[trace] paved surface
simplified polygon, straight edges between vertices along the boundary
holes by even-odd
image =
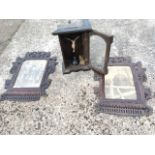
[[[94,107],[97,103],[97,99],[93,92],[93,87],[99,84],[93,80],[93,71],[73,73],[65,76],[62,73],[62,66],[61,68],[62,58],[57,37],[51,35],[51,32],[55,30],[57,24],[63,23],[63,20],[26,20],[21,26],[7,47],[0,56],[0,65],[1,69],[0,76],[0,90],[1,94],[5,91],[4,87],[5,79],[10,78],[9,70],[11,67],[17,56],[24,56],[27,51],[51,51],[51,56],[57,56],[58,60],[58,65],[55,73],[50,76],[53,81],[47,91],[49,97],[42,97],[39,101],[26,103],[5,101],[0,103],[0,133],[3,134],[155,134],[155,114],[148,117],[121,117],[105,114],[103,113],[97,114]],[[155,20],[91,20],[94,28],[103,32],[114,35],[114,42],[111,51],[111,56],[132,56],[134,62],[141,61],[147,69],[148,82],[144,85],[149,86],[155,93]],[[155,97],[147,103],[154,108],[155,106]]]
[[[25,20],[19,19],[8,19],[10,20],[4,19],[0,19],[0,54],[3,50],[8,44],[11,40],[11,39],[16,32],[20,26],[24,21]]]

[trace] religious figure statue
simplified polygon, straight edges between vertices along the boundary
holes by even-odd
[[[72,54],[73,55],[72,58],[72,64],[74,65],[78,65],[79,64],[79,60],[78,56],[76,52],[76,42],[80,37],[81,36],[77,36],[75,39],[65,38],[71,42]]]

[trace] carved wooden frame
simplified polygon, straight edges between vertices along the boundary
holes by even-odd
[[[57,64],[56,59],[56,57],[54,57],[50,58],[50,53],[48,52],[27,52],[24,58],[17,57],[16,62],[14,62],[12,68],[10,69],[10,73],[14,75],[12,77],[10,80],[6,80],[5,85],[5,89],[7,89],[7,90],[0,98],[1,101],[5,100],[22,101],[32,101],[39,100],[42,95],[46,95],[46,91],[45,91],[48,87],[50,85],[51,81],[52,80],[48,79],[49,74],[53,73],[55,70]],[[47,60],[47,64],[45,68],[43,77],[41,82],[40,87],[36,88],[13,88],[14,85],[18,76],[20,70],[23,63],[24,62],[28,60]]]
[[[149,115],[152,114],[152,108],[149,106],[148,106],[145,104],[147,100],[151,99],[151,93],[150,89],[146,88],[144,88],[143,84],[147,79],[145,74],[145,70],[142,66],[140,62],[136,63],[132,63],[130,58],[128,57],[117,57],[113,58],[110,58],[109,61],[109,66],[128,66],[131,68],[133,76],[135,86],[137,95],[137,100],[121,99],[107,99],[105,98],[104,87],[104,82],[105,78],[103,75],[96,73],[94,79],[95,77],[95,80],[99,81],[99,88],[97,88],[95,89],[95,93],[99,98],[100,101],[98,105],[97,106],[97,110],[100,112],[104,112],[104,113],[120,115],[133,116]]]

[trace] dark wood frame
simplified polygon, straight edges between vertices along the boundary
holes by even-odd
[[[57,65],[56,58],[57,57],[50,58],[50,53],[48,52],[27,52],[24,58],[17,57],[16,62],[13,63],[13,67],[11,68],[10,73],[13,74],[11,80],[6,80],[5,87],[7,90],[0,98],[1,101],[6,100],[23,101],[32,101],[39,100],[41,95],[47,95],[45,90],[47,89],[51,82],[50,78],[49,80],[48,78],[49,74],[53,73],[55,71],[56,63]],[[24,62],[28,60],[47,60],[47,63],[42,80],[40,87],[36,88],[13,88],[14,85],[18,76],[20,70],[23,63]]]
[[[92,28],[90,23],[89,20],[83,19],[81,20],[81,24],[79,27],[78,23],[72,23],[71,19],[70,21],[69,19],[68,24],[64,25],[59,25],[57,26],[57,30],[52,33],[54,35],[58,35],[61,48],[62,55],[63,59],[62,68],[63,74],[67,74],[73,72],[90,70],[89,59],[89,32],[91,32]],[[68,47],[64,49],[65,44],[66,45],[64,40],[63,38],[64,36],[73,35],[77,35],[75,34],[80,34],[82,39],[81,39],[82,41],[80,47],[77,48],[81,48],[82,46],[82,51],[79,51],[79,53],[83,54],[87,60],[86,64],[82,65],[78,64],[79,65],[71,65],[73,64],[66,65],[65,56],[66,52],[65,54],[66,50],[68,54],[68,51],[70,51],[70,47]]]
[[[73,66],[71,65],[68,67],[65,62],[64,47],[64,43],[63,39],[62,39],[64,35],[67,35],[65,34],[59,35],[59,40],[61,47],[62,54],[63,58],[63,69],[62,69],[64,74],[70,73],[73,72],[82,71],[86,71],[91,69],[99,73],[103,74],[107,74],[107,67],[109,58],[110,50],[111,45],[113,41],[113,36],[107,35],[102,33],[95,30],[93,30],[89,31],[81,32],[82,38],[82,43],[83,53],[87,59],[88,59],[86,64],[84,65],[73,65]],[[90,50],[89,46],[90,42],[90,37],[95,35],[100,36],[106,43],[106,51],[104,57],[105,55],[105,62],[103,70],[100,70],[92,66],[90,60]],[[77,33],[73,33],[75,34],[79,34],[79,32],[75,32]]]
[[[61,49],[63,59],[62,68],[63,74],[80,71],[86,71],[92,69],[102,74],[106,74],[107,72],[107,67],[109,56],[111,43],[113,42],[113,36],[109,36],[95,30],[93,30],[91,25],[89,21],[87,20],[81,20],[82,25],[80,27],[77,23],[73,23],[70,21],[65,25],[61,25],[57,26],[57,30],[52,33],[54,35],[58,35]],[[106,52],[104,53],[105,61],[104,67],[102,70],[94,67],[91,63],[90,60],[90,37],[92,35],[97,35],[101,37],[106,43]],[[81,37],[80,41],[78,42],[77,40],[77,48],[78,53],[79,53],[84,56],[85,59],[86,57],[86,61],[84,65],[79,64],[75,65],[72,65],[72,63],[70,63],[70,58],[72,54],[70,53],[71,49],[67,42],[64,40],[65,36],[69,38],[69,34],[71,38],[73,35],[74,37],[80,35]],[[79,61],[78,59],[77,61]]]
[[[146,81],[145,69],[143,68],[140,62],[136,63],[132,63],[130,58],[118,57],[114,58],[110,58],[109,61],[109,66],[128,66],[131,68],[133,76],[135,86],[137,94],[137,100],[117,99],[107,99],[105,98],[104,87],[105,86],[104,83],[105,78],[104,75],[99,74],[95,74],[95,80],[99,80],[99,88],[94,90],[96,91],[95,92],[99,98],[100,101],[98,105],[97,106],[98,111],[110,114],[122,115],[133,116],[149,115],[152,114],[152,108],[149,106],[148,106],[145,104],[147,100],[151,98],[151,92],[148,88],[144,88],[143,86],[143,82]]]

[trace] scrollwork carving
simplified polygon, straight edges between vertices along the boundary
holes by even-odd
[[[104,80],[103,82],[104,76],[100,74],[96,75],[96,73],[95,72],[94,78],[98,77],[97,78],[97,79],[100,83],[98,90],[98,92],[95,87],[95,93],[97,97],[98,97],[100,101],[98,105],[97,106],[98,111],[110,114],[122,115],[129,116],[137,116],[148,115],[152,114],[153,111],[152,108],[146,105],[146,101],[150,99],[151,99],[151,92],[149,88],[144,88],[143,86],[143,82],[147,80],[145,73],[146,69],[142,68],[142,66],[141,62],[136,63],[132,63],[131,60],[131,58],[127,57],[115,57],[109,59],[109,66],[128,66],[131,68],[133,75],[135,85],[137,94],[138,94],[137,100],[117,99],[107,99],[105,98],[104,85]],[[99,95],[100,93],[101,95],[101,96]]]
[[[37,51],[39,52],[30,52],[26,53],[25,57],[23,58],[18,57],[16,60],[16,62],[14,62],[12,68],[10,69],[10,73],[14,75],[12,77],[10,80],[6,80],[5,85],[5,89],[7,89],[7,91],[3,94],[0,97],[0,101],[6,100],[21,101],[34,101],[39,100],[41,96],[46,94],[45,90],[48,88],[52,80],[48,79],[49,74],[54,73],[56,68],[57,63],[56,60],[57,60],[56,57],[50,57],[50,52],[41,52]],[[40,87],[36,88],[18,88],[18,89],[13,87],[18,76],[18,74],[23,63],[23,62],[27,60],[47,60],[47,65],[44,71],[44,75],[42,79],[42,81]]]

